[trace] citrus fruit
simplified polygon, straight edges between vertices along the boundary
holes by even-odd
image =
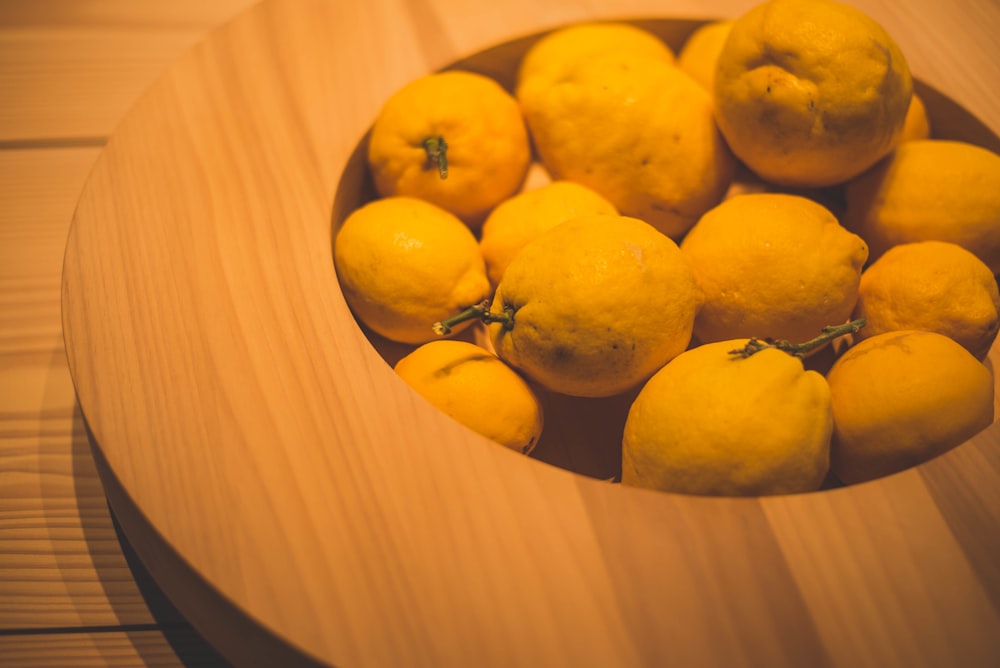
[[[714,96],[718,124],[734,154],[762,178],[783,185],[818,187],[841,183],[870,167],[894,147],[901,133],[912,93],[912,80],[905,58],[891,36],[875,21],[855,8],[830,0],[770,0],[757,5],[736,19],[717,61]]]
[[[700,84],[708,91],[714,91],[714,80],[719,54],[732,28],[733,20],[720,20],[707,23],[699,27],[687,38],[677,56],[676,64]]]
[[[779,349],[764,349],[746,357],[731,353],[744,347],[748,340],[738,339],[700,345],[682,353],[657,372],[642,388],[628,413],[622,441],[622,484],[666,491],[692,494],[742,496],[817,491],[828,472],[832,420],[830,390],[822,374],[804,369],[801,360]]]
[[[489,210],[516,191],[524,178],[531,161],[530,142],[517,101],[493,79],[476,73],[456,70],[425,75],[403,86],[384,103],[372,127],[367,156],[377,191],[382,196],[402,195],[416,197],[438,205],[461,218],[474,229],[478,229]]]
[[[929,139],[905,142],[875,167],[846,185],[846,211],[843,219],[844,225],[865,239],[870,248],[872,260],[876,259],[890,247],[901,243],[929,240],[949,241],[970,250],[986,263],[994,273],[1000,273],[1000,155],[970,143],[948,140]]]
[[[571,218],[588,214],[617,214],[615,207],[602,196],[582,185],[568,181],[554,181],[546,185],[520,193],[502,202],[489,214],[481,230],[480,245],[490,279],[494,285],[498,284],[507,266],[519,250],[529,241],[544,231]]]
[[[701,343],[745,337],[768,337],[797,341],[806,340],[826,326],[847,321],[855,305],[862,268],[868,255],[864,240],[844,229],[826,208],[805,197],[782,193],[749,193],[732,197],[705,214],[679,245],[706,299],[695,321],[694,336]]]
[[[547,231],[525,245],[509,265],[490,304],[490,336],[497,355],[548,390],[574,396],[598,397],[615,395],[637,385],[688,346],[695,314],[702,298],[675,242],[641,220],[622,216],[597,214],[571,219]]]
[[[623,22],[588,22],[575,24],[557,29],[540,38],[524,55],[519,66],[515,94],[519,102],[529,99],[538,91],[544,91],[571,78],[578,67],[593,58],[604,54],[626,52],[635,53],[668,63],[674,62],[674,55],[670,48],[656,35],[644,29]]]
[[[438,340],[423,344],[397,362],[394,369],[403,380],[437,408],[471,429],[511,449],[527,454],[535,447],[543,429],[543,410],[535,393],[523,378],[493,354],[472,343],[455,340]]]
[[[958,445],[993,422],[994,383],[990,371],[958,343],[942,334],[910,330],[882,333],[863,340],[846,351],[833,366],[827,376],[831,391],[834,420],[834,431],[831,448],[831,469],[844,483],[853,484],[895,473],[924,462]]]
[[[980,360],[986,357],[1000,327],[1000,294],[993,272],[971,252],[949,242],[925,241],[898,245],[890,249],[864,271],[861,278],[855,317],[866,317],[867,323],[856,338],[864,338],[885,332],[912,329],[937,332],[954,339]]]
[[[723,199],[736,165],[714,122],[710,95],[688,75],[674,65],[634,52],[609,52],[580,63],[566,79],[520,99],[538,156],[554,179],[576,181],[603,195],[624,215],[639,218],[675,239],[687,231],[700,215]]]
[[[489,298],[490,287],[476,238],[461,220],[439,207],[419,199],[399,196],[375,200],[357,209],[348,216],[336,235],[334,246],[335,267],[345,299],[359,320],[375,332],[393,341],[416,344],[437,338],[431,325],[456,311]]]

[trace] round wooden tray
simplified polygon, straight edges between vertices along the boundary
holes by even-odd
[[[593,18],[640,18],[676,47],[705,17],[735,16],[753,1],[560,3],[553,0],[361,2],[266,1],[214,34],[165,73],[115,132],[81,196],[67,248],[63,288],[64,327],[70,366],[111,504],[141,559],[182,613],[231,660],[245,664],[428,665],[992,665],[1000,653],[1000,429],[996,426],[924,466],[871,483],[806,495],[753,499],[697,498],[629,489],[510,452],[468,431],[429,406],[398,379],[355,322],[338,289],[330,248],[333,229],[364,191],[359,145],[383,100],[407,80],[481,52],[468,63],[503,79],[534,34],[561,24]],[[997,147],[998,13],[935,3],[898,15],[888,0],[860,3],[896,36],[919,78],[938,133]]]

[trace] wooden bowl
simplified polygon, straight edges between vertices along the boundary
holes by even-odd
[[[645,0],[578,6],[553,1],[360,3],[303,0],[261,3],[188,53],[151,88],[115,132],[81,195],[67,248],[63,285],[64,330],[70,366],[110,502],[142,561],[181,612],[228,657],[239,664],[432,665],[990,665],[1000,654],[1000,433],[996,426],[923,466],[870,483],[812,494],[753,499],[699,498],[624,488],[602,480],[604,460],[546,463],[518,455],[474,434],[431,407],[401,382],[351,315],[338,288],[330,251],[332,232],[365,194],[360,145],[382,101],[409,79],[460,61],[509,83],[513,64],[538,32],[578,20],[639,18],[676,48],[708,16],[734,16],[755,3],[735,0],[665,6]],[[938,134],[999,148],[1000,115],[987,82],[998,80],[997,58],[981,58],[1000,22],[994,15],[921,23],[873,0],[862,5],[889,28],[910,58]],[[947,81],[965,108],[939,92]],[[951,50],[929,49],[929,36],[951,46]],[[964,62],[987,68],[970,76]]]

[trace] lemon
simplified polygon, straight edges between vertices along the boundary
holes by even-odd
[[[1000,293],[992,271],[971,252],[949,242],[927,241],[897,245],[886,252],[862,273],[855,317],[866,317],[867,323],[856,338],[864,338],[885,332],[912,329],[937,332],[954,339],[980,360],[986,357],[1000,327]]]
[[[737,18],[718,58],[714,95],[718,123],[733,152],[763,179],[784,185],[811,187],[834,185],[856,176],[886,155],[900,139],[912,92],[912,78],[903,54],[889,34],[876,22],[857,9],[831,0],[768,0]]]
[[[677,240],[703,213],[723,199],[736,165],[713,119],[711,96],[687,74],[670,63],[629,51],[603,53],[578,64],[566,79],[521,98],[522,107],[539,158],[554,179],[579,182],[607,198],[624,215],[639,218]]]
[[[358,319],[373,331],[391,340],[411,344],[422,343],[437,338],[431,325],[458,310],[489,298],[490,287],[476,238],[461,220],[439,207],[419,199],[399,196],[375,200],[352,212],[343,223],[335,238],[334,257],[337,274],[345,299]]]
[[[986,263],[994,273],[1000,273],[1000,155],[970,143],[947,140],[930,139],[905,142],[875,167],[846,185],[846,208],[843,224],[865,239],[870,247],[872,260],[876,259],[889,248],[900,243],[929,240],[949,241],[970,250]]]
[[[847,321],[856,303],[862,268],[868,255],[864,240],[844,229],[826,208],[805,197],[782,193],[749,193],[732,197],[705,214],[679,245],[704,294],[705,302],[695,322],[694,337],[702,343],[745,337],[769,337],[794,341],[807,340],[824,327]]]
[[[473,430],[509,448],[526,454],[532,452],[540,437],[544,423],[543,410],[535,393],[523,378],[493,354],[472,343],[455,340],[438,340],[423,344],[397,362],[394,369],[403,380],[437,408]]]
[[[570,181],[554,181],[548,184],[516,195],[499,204],[488,216],[481,230],[480,246],[491,282],[498,284],[507,266],[520,249],[529,241],[548,229],[571,218],[589,214],[618,214],[616,208],[603,197],[585,186]]]
[[[687,73],[708,91],[713,91],[715,74],[719,55],[732,28],[733,20],[717,20],[705,24],[696,29],[685,41],[677,56],[676,62],[679,67]]]
[[[994,383],[990,371],[958,343],[940,333],[911,331],[885,332],[865,339],[845,352],[832,367],[827,377],[831,390],[834,424],[831,452],[831,466],[836,475],[847,484],[862,482],[898,472],[929,460],[960,444],[993,422]]]
[[[636,386],[688,346],[695,314],[701,299],[691,273],[675,243],[643,221],[623,216],[599,214],[574,218],[547,231],[525,245],[509,265],[495,293],[489,312],[497,320],[489,325],[490,336],[497,355],[548,390],[573,396],[598,397],[614,395]]]
[[[670,48],[655,34],[631,24],[619,22],[586,22],[559,28],[540,38],[524,55],[518,69],[516,96],[521,103],[538,91],[543,91],[569,79],[580,65],[595,57],[610,53],[631,52],[669,63],[674,62],[674,55]]]
[[[412,196],[434,203],[462,218],[472,229],[477,230],[488,212],[498,203],[518,190],[531,162],[531,149],[526,128],[517,101],[493,79],[476,73],[455,70],[436,73],[417,78],[396,91],[383,105],[372,127],[367,155],[377,192],[383,196]]]
[[[776,349],[765,349],[745,358],[730,352],[745,347],[745,338],[699,345],[674,358],[645,384],[629,410],[622,441],[622,484],[688,494],[741,496],[805,492],[820,489],[828,470],[832,420],[830,388],[821,374],[805,370],[800,359]]]

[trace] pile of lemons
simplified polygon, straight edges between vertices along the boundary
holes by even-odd
[[[523,453],[532,452],[544,427],[539,391],[592,398],[636,393],[621,434],[621,483],[668,491],[721,496],[816,491],[832,477],[850,485],[928,461],[993,423],[994,382],[985,360],[1000,326],[1000,156],[969,143],[935,139],[901,50],[883,28],[862,12],[831,0],[768,0],[735,19],[709,23],[692,34],[676,56],[659,36],[628,23],[572,25],[543,35],[524,55],[513,92],[482,74],[452,69],[411,81],[386,101],[369,134],[368,162],[379,197],[349,214],[335,237],[334,259],[344,298],[366,329],[413,347],[394,367],[401,377],[440,409],[495,441]]]

